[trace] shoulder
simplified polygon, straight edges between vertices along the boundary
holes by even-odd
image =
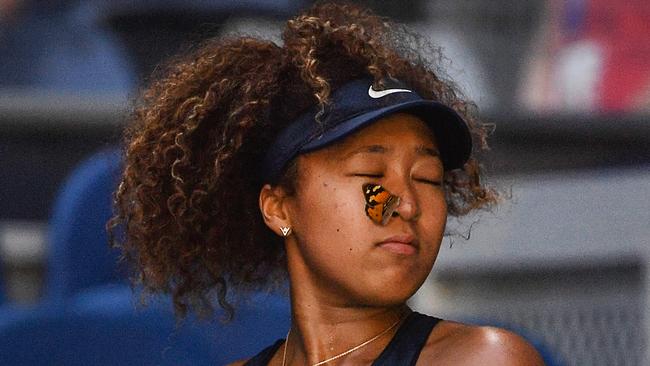
[[[475,326],[449,321],[442,321],[434,329],[430,335],[420,357],[420,361],[427,365],[434,359],[438,361],[446,360],[440,364],[459,365],[470,365],[531,366],[544,365],[541,357],[534,347],[523,338],[515,333],[497,327]]]

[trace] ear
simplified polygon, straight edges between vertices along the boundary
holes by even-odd
[[[273,187],[269,184],[265,184],[262,188],[259,195],[259,206],[265,222],[270,229],[280,236],[283,236],[281,232],[281,227],[291,227],[291,223],[288,206],[288,197],[284,189],[278,186]]]

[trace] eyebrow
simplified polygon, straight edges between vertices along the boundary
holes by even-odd
[[[342,159],[348,159],[355,155],[362,154],[384,154],[392,150],[382,145],[367,145],[356,149],[346,154]],[[429,147],[422,145],[418,145],[415,149],[416,153],[421,156],[429,156],[439,158],[440,155],[437,149]]]
[[[440,154],[438,150],[437,149],[421,145],[415,148],[417,154],[418,152],[418,155],[422,155],[440,158]]]

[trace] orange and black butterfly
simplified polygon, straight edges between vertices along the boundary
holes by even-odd
[[[365,214],[374,222],[382,225],[386,224],[395,211],[399,204],[400,200],[398,196],[393,195],[381,186],[381,185],[373,183],[367,183],[362,186],[366,203],[365,208]]]

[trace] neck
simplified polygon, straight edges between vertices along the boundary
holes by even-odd
[[[376,309],[332,309],[329,314],[323,316],[324,309],[320,307],[317,311],[293,309],[290,336],[287,342],[287,365],[294,363],[312,365],[336,356],[355,348],[357,349],[336,360],[350,359],[352,364],[366,364],[372,362],[388,344],[397,330],[400,323],[411,310],[404,305],[394,308]],[[340,314],[338,320],[335,314]]]
[[[353,352],[327,364],[331,366],[344,359],[354,364],[366,364],[375,359],[388,344],[399,327],[397,323],[412,311],[404,304],[385,306],[370,306],[351,303],[348,296],[338,294],[336,290],[326,291],[328,287],[310,280],[310,273],[290,266],[289,271],[291,287],[292,323],[289,339],[286,344],[286,364],[312,365],[345,352],[369,340],[390,328],[377,339]]]

